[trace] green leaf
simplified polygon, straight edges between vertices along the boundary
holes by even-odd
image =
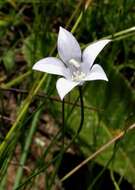
[[[24,55],[24,57],[28,64],[28,67],[31,67],[35,61],[38,57],[41,57],[41,45],[40,41],[38,41],[36,40],[36,36],[33,34],[31,35],[24,40],[24,44],[22,48],[22,52]]]
[[[99,111],[96,111],[85,109],[85,121],[82,130],[78,139],[79,146],[86,156],[87,157],[89,156],[100,147],[109,141],[112,137],[116,135],[135,121],[134,114],[135,116],[135,93],[121,75],[112,67],[109,76],[109,81],[108,83],[101,81],[93,81],[86,84],[85,93],[84,97],[85,105],[90,107],[92,106],[96,107]],[[135,139],[135,130],[126,134],[119,144],[119,148],[113,161],[113,169],[121,175],[126,177],[129,182],[135,185],[135,159],[134,155]],[[79,108],[75,108],[74,112],[71,115],[68,121],[69,128],[75,132],[77,129],[78,124],[80,120],[80,112]],[[113,145],[96,158],[97,162],[105,166],[107,162],[111,157],[113,152]]]
[[[46,35],[44,38],[44,34],[40,33],[42,34],[36,35],[38,34],[33,34],[28,37],[24,40],[24,43],[22,48],[22,52],[26,61],[27,61],[28,65],[28,67],[30,67],[38,60],[46,56],[49,56],[49,52],[51,51],[52,45],[53,43],[53,47],[56,41],[56,37],[55,34],[51,33],[47,34]]]
[[[8,50],[5,54],[4,52],[3,59],[3,63],[7,71],[10,72],[12,71],[15,65],[15,52],[12,50]]]

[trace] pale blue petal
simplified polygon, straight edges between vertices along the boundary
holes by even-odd
[[[100,65],[96,64],[95,63],[87,75],[84,79],[84,81],[99,80],[103,80],[108,81],[108,79],[104,71]]]
[[[67,71],[66,67],[63,63],[62,61],[57,58],[52,57],[48,57],[40,60],[36,63],[34,65],[32,69],[39,71],[44,72],[51,74],[59,75],[64,76],[66,76]]]
[[[82,62],[83,60],[82,66],[82,70],[86,73],[87,73],[93,64],[97,56],[105,46],[106,45],[112,40],[106,39],[104,40],[100,40],[91,44],[85,49],[84,49],[82,57]]]
[[[60,30],[58,36],[58,40],[57,44],[58,52],[60,57],[63,61],[65,64],[66,62],[67,66],[70,59],[74,59],[80,62],[81,60],[81,50],[79,45],[77,41],[73,35],[72,34],[72,33],[61,27],[60,26]]]
[[[56,87],[59,95],[62,101],[66,94],[68,94],[75,86],[79,85],[79,82],[75,82],[68,80],[64,78],[61,78],[57,80]]]

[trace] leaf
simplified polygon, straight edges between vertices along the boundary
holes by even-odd
[[[10,72],[12,71],[15,65],[15,52],[12,50],[8,50],[8,51],[4,53],[3,58],[3,63],[7,71]]]
[[[24,40],[24,44],[22,48],[22,52],[26,61],[27,61],[28,65],[28,67],[31,67],[35,61],[35,59],[38,59],[36,58],[41,56],[40,50],[42,49],[40,48],[41,44],[39,40],[37,43],[35,35],[33,34],[31,35]]]
[[[56,37],[55,34],[52,33],[46,34],[45,40],[44,38],[44,34],[38,34],[40,35],[34,34],[33,34],[27,37],[24,41],[23,47],[22,48],[22,52],[26,61],[27,61],[28,65],[28,67],[30,67],[38,60],[44,57],[49,55],[50,50],[51,52],[52,43],[54,46],[56,39],[55,41]]]
[[[122,130],[126,127],[128,127],[131,123],[135,122],[135,118],[133,117],[135,114],[135,93],[121,75],[116,71],[113,66],[109,75],[109,84],[102,81],[95,81],[86,84],[85,97],[84,95],[85,105],[90,107],[93,106],[102,111],[96,111],[85,109],[85,121],[82,130],[78,139],[79,146],[86,156],[87,157],[100,147],[106,143]],[[113,169],[121,175],[126,177],[129,182],[135,185],[135,159],[134,155],[135,145],[135,130],[125,135],[124,139],[118,144],[119,148],[113,161]],[[71,115],[68,121],[69,128],[75,132],[77,129],[78,124],[80,120],[80,110],[76,107],[74,111]],[[106,165],[107,161],[111,158],[113,151],[113,145],[96,158],[96,161],[104,166]]]

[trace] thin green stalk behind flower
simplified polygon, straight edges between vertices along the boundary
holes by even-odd
[[[26,138],[24,149],[23,148],[22,154],[20,160],[19,166],[17,171],[15,183],[13,189],[14,190],[19,186],[23,173],[23,169],[25,168],[23,168],[28,154],[30,145],[32,140],[32,138],[36,129],[38,120],[39,120],[39,116],[42,110],[43,109],[38,110],[38,113],[37,111],[32,122],[31,127],[29,130],[28,135]]]
[[[38,79],[36,83],[35,82],[31,89],[29,94],[25,100],[24,101],[21,107],[20,106],[19,114],[15,122],[7,134],[4,140],[0,146],[0,160],[3,160],[3,158],[8,156],[9,153],[8,148],[10,142],[13,138],[14,136],[15,138],[15,131],[17,134],[17,129],[19,128],[20,120],[21,122],[24,118],[26,114],[30,104],[33,98],[37,93],[40,88],[45,81],[46,79],[46,75],[44,75],[39,82]],[[76,28],[77,26],[81,20],[79,17],[79,21],[78,23],[78,18],[75,24]],[[3,165],[3,163],[0,163],[0,169]]]
[[[21,82],[32,73],[32,71],[28,71],[25,73],[20,76],[20,75],[16,78],[9,82],[5,84],[2,84],[2,87],[5,88],[10,88],[10,87],[15,85]]]
[[[45,81],[46,79],[46,75],[44,75],[38,83],[38,81],[34,83],[34,84],[31,89],[29,94],[25,100],[24,101],[21,107],[18,112],[19,114],[16,120],[11,128],[7,134],[4,140],[0,146],[0,161],[1,161],[4,159],[4,157],[7,158],[11,151],[8,151],[9,144],[12,139],[14,138],[15,143],[13,144],[15,145],[17,141],[18,137],[18,135],[14,133],[20,132],[19,131],[20,125],[19,125],[23,120],[24,119],[30,104],[33,98],[37,93],[40,88]],[[79,20],[78,22],[78,18],[75,24],[76,27],[74,27],[74,32],[76,28],[81,20],[82,16],[81,19],[79,16]],[[2,162],[1,162],[0,166],[0,167],[3,171],[2,166],[3,166]],[[18,81],[17,79],[17,82],[20,81],[20,77]],[[13,84],[10,84],[11,87],[14,83],[11,83]],[[16,84],[16,79],[15,82]],[[4,169],[5,170],[7,167]],[[13,147],[15,147],[14,145]],[[12,148],[11,150],[13,150]],[[22,78],[21,79],[22,81]]]
[[[6,136],[4,140],[0,146],[0,160],[3,155],[3,153],[5,154],[4,150],[6,150],[6,146],[8,146],[8,145],[12,138],[13,139],[15,135],[15,132],[19,129],[16,127],[20,127],[18,125],[23,119],[26,113],[31,102],[33,98],[37,93],[40,88],[44,82],[45,82],[46,78],[47,75],[44,75],[40,82],[35,83],[33,86],[33,87],[30,92],[27,98],[26,98],[21,106],[18,117],[17,118],[15,122],[10,130]]]
[[[80,164],[76,167],[70,172],[65,175],[60,181],[62,182],[64,181],[74,173],[90,161],[99,155],[105,150],[118,140],[122,138],[125,134],[125,131],[122,131],[121,133],[116,136],[113,137],[113,138],[103,145],[87,158]],[[46,170],[50,165],[51,164],[55,162],[57,158],[56,156],[56,158],[41,168],[30,176],[21,184],[19,186],[16,190],[18,190],[28,183],[32,178],[38,175]],[[135,129],[135,124],[131,125],[127,130],[127,132],[131,131],[131,130]],[[67,150],[67,146],[66,149],[64,150]]]
[[[129,37],[134,36],[135,34],[135,26],[129,28],[115,33],[102,38],[100,39],[111,39],[113,41],[121,40],[126,38]],[[90,44],[84,44],[86,45],[82,45],[81,48],[83,49],[89,45]]]

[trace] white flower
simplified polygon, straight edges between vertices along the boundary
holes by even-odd
[[[107,77],[101,66],[98,64],[93,64],[97,56],[107,43],[111,42],[110,41],[109,39],[100,40],[91,44],[87,47],[86,47],[82,53],[79,45],[77,41],[74,36],[70,32],[65,29],[61,27],[58,36],[58,40],[57,44],[58,52],[60,58],[50,57],[45,58],[38,61],[33,67],[34,70],[45,72],[52,74],[59,75],[63,76],[63,77],[57,80],[56,87],[59,95],[61,99],[62,100],[66,94],[70,92],[75,86],[82,85],[85,81],[98,80],[103,80],[108,81]]]

